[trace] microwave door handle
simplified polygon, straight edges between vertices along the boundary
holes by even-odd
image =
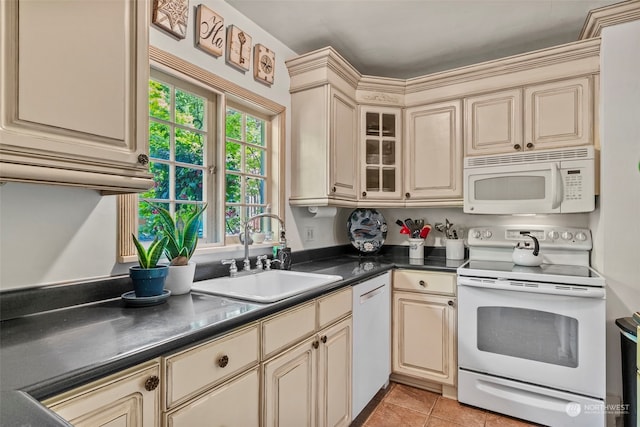
[[[552,198],[552,209],[558,208],[563,198],[563,187],[562,183],[558,164],[555,162],[551,164],[551,176]]]

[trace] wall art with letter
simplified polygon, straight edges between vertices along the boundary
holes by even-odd
[[[223,54],[225,45],[225,35],[224,18],[220,15],[202,4],[197,6],[195,33],[196,46],[208,53],[218,57]]]
[[[186,35],[188,14],[189,0],[153,0],[152,23],[156,26],[178,39],[184,39]]]
[[[250,68],[252,39],[253,38],[236,26],[231,25],[227,29],[227,40],[226,61],[230,64],[246,72]]]
[[[268,85],[272,85],[274,81],[275,63],[275,52],[260,44],[256,44],[254,48],[254,78],[259,81]]]

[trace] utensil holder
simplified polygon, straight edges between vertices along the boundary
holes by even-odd
[[[464,241],[461,239],[448,239],[445,241],[446,255],[446,259],[459,260],[464,259]]]
[[[409,259],[424,259],[424,239],[420,238],[409,238]]]

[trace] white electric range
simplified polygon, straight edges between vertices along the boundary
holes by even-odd
[[[605,281],[603,277],[589,266],[589,256],[592,245],[591,234],[588,229],[537,225],[533,226],[495,226],[471,228],[468,237],[469,261],[458,268],[458,398],[460,402],[550,426],[605,426]],[[543,264],[536,267],[515,266],[511,259],[516,242],[530,239],[524,233],[533,234],[539,241]]]

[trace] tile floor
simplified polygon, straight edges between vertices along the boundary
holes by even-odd
[[[454,400],[443,397],[439,394],[392,382],[388,388],[379,392],[356,419],[352,422],[351,427],[493,427],[521,427],[538,426],[520,420],[461,404]]]

